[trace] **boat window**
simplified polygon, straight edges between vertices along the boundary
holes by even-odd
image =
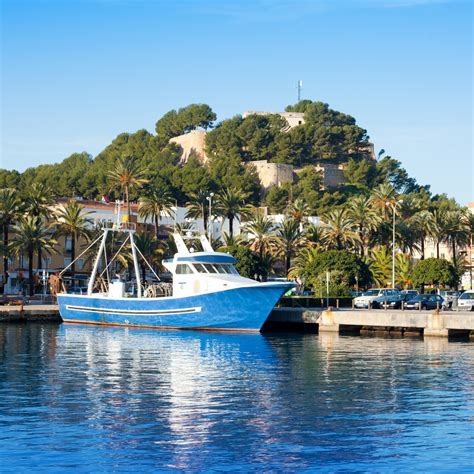
[[[214,264],[214,265],[217,269],[219,273],[223,274],[227,274],[229,273],[227,269],[228,265],[224,264]]]
[[[190,266],[186,264],[178,264],[176,267],[176,274],[192,274],[193,272]]]
[[[211,264],[204,264],[204,266],[209,273],[218,273],[217,269]]]
[[[232,265],[229,265],[230,273],[234,274],[239,275],[239,273],[236,268]]]
[[[198,263],[194,264],[195,267],[199,273],[207,273],[207,272],[206,268],[201,264]]]
[[[229,264],[223,264],[220,266],[222,266],[224,273],[231,274],[232,274],[232,271]]]

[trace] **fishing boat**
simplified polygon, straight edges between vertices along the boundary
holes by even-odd
[[[184,237],[178,233],[173,234],[177,252],[172,260],[164,260],[163,264],[172,276],[172,283],[161,282],[151,266],[146,262],[156,278],[156,283],[145,286],[141,283],[138,257],[144,258],[134,240],[134,229],[126,222],[104,229],[102,234],[95,242],[100,244],[89,281],[86,295],[59,293],[57,297],[61,316],[64,322],[166,329],[186,329],[240,331],[259,331],[273,308],[283,294],[295,286],[293,282],[260,282],[241,276],[235,268],[236,259],[228,253],[215,252],[205,235]],[[125,234],[121,249],[128,241],[131,247],[135,279],[133,292],[127,292],[127,283],[121,278],[110,278],[109,274],[114,256],[111,261],[107,260],[106,243],[111,234],[118,232]],[[202,249],[194,251],[198,244]]]

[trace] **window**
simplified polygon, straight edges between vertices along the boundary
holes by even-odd
[[[204,264],[204,266],[209,273],[218,273],[217,269],[211,264]]]
[[[65,267],[69,265],[71,262],[71,258],[69,257],[64,257],[64,265]]]
[[[207,272],[206,268],[201,264],[198,263],[194,264],[194,266],[199,273],[207,273]]]
[[[79,270],[83,270],[85,265],[85,263],[84,259],[78,259],[78,266]]]
[[[178,264],[176,267],[176,274],[182,274],[180,275],[187,274],[192,274],[193,272],[190,266],[186,264]]]

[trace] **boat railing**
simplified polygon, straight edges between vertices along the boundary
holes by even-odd
[[[102,226],[103,230],[122,231],[136,231],[136,223],[130,222],[120,222],[120,223],[109,221],[105,221]]]

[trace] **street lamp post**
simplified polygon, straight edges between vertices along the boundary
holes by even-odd
[[[393,218],[392,231],[392,288],[395,288],[395,241],[396,235],[395,231],[396,227],[396,202],[401,203],[404,201],[401,200],[392,202],[390,201],[386,203],[386,205],[391,207],[392,209]]]

